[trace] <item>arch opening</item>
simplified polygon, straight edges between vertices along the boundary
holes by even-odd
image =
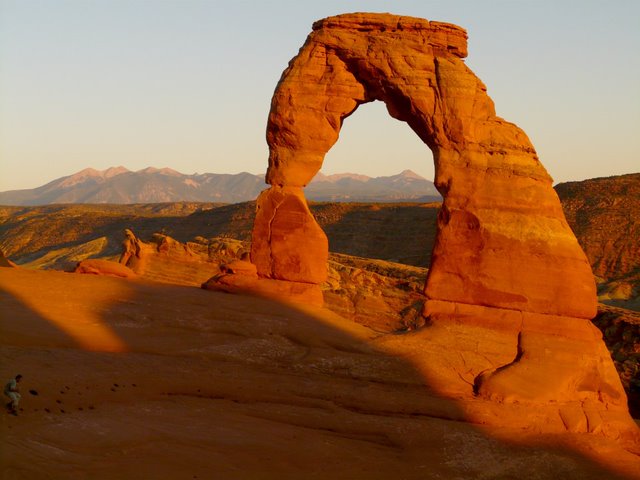
[[[385,103],[379,99],[362,104],[344,120],[338,140],[327,153],[323,162],[323,174],[343,173],[340,169],[346,166],[371,177],[388,176],[399,173],[397,159],[402,168],[411,170],[428,180],[433,180],[433,158],[431,150],[415,133],[405,121],[393,118],[388,112]],[[399,150],[403,151],[398,155]]]
[[[424,304],[423,289],[434,243],[437,213],[442,198],[433,185],[433,157],[430,149],[405,122],[392,117],[382,100],[362,104],[350,115],[344,119],[338,139],[325,156],[321,170],[303,190],[313,217],[328,237],[328,280],[321,285],[325,307],[346,318],[380,332],[399,332],[418,328],[425,324],[421,314]]]

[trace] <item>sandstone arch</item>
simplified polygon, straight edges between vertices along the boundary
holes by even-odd
[[[285,70],[274,94],[266,132],[270,151],[267,181],[273,187],[261,194],[253,238],[252,258],[262,277],[315,284],[324,281],[326,240],[306,208],[302,189],[321,168],[324,156],[337,140],[342,122],[363,103],[381,99],[393,117],[406,122],[433,152],[436,185],[445,200],[438,223],[439,231],[425,292],[433,309],[441,301],[592,319],[595,313],[595,286],[590,266],[565,220],[550,178],[523,130],[496,116],[494,106],[482,82],[463,63],[467,50],[465,30],[450,24],[384,14],[346,14],[317,21],[301,50]]]
[[[587,260],[566,221],[550,178],[523,130],[497,116],[484,85],[462,61],[467,52],[466,31],[454,25],[395,15],[356,13],[327,18],[316,22],[302,49],[285,70],[273,96],[266,134],[270,150],[267,182],[272,186],[259,195],[252,237],[251,261],[257,266],[259,281],[251,287],[264,293],[300,295],[303,301],[322,303],[319,284],[326,279],[327,239],[308,209],[302,189],[320,169],[324,156],[337,140],[343,121],[363,103],[381,99],[393,117],[406,122],[433,152],[436,186],[445,199],[438,220],[438,233],[425,290],[427,299],[424,314],[431,319],[427,343],[458,351],[470,380],[462,382],[450,361],[426,347],[425,354],[436,383],[450,394],[485,398],[513,404],[514,422],[549,430],[561,428],[574,431],[637,432],[626,407],[626,397],[599,332],[589,321],[596,313],[595,283]],[[527,405],[535,404],[535,416],[528,409]],[[491,421],[481,414],[479,421]]]

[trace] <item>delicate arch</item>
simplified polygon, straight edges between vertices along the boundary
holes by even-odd
[[[425,292],[428,298],[427,315],[450,304],[470,304],[522,311],[590,318],[595,314],[596,300],[592,271],[566,221],[551,181],[523,130],[496,116],[494,106],[483,84],[461,60],[466,56],[466,31],[453,25],[385,14],[346,14],[318,21],[297,56],[288,64],[273,96],[266,135],[270,150],[267,182],[273,186],[260,195],[253,234],[252,257],[261,277],[318,285],[326,278],[327,239],[309,212],[302,189],[320,169],[325,155],[337,140],[343,120],[355,111],[360,104],[381,99],[393,117],[406,122],[432,150],[435,164],[435,184],[445,199],[438,220],[438,232]]]

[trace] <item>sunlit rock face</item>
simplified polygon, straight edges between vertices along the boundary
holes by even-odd
[[[588,321],[596,314],[596,290],[590,266],[566,221],[550,178],[523,130],[497,116],[484,85],[462,61],[467,54],[467,32],[455,25],[387,14],[354,13],[327,18],[316,22],[303,47],[285,70],[274,92],[266,131],[270,153],[266,181],[272,186],[258,197],[251,256],[261,279],[315,285],[326,280],[327,240],[306,205],[302,190],[320,169],[325,155],[338,139],[342,123],[361,103],[383,100],[391,116],[407,123],[433,152],[436,186],[445,200],[438,217],[438,231],[425,290],[425,342],[443,346],[442,355],[424,360],[435,387],[443,391],[460,382],[458,393],[512,405],[512,423],[539,428],[612,433],[635,429],[627,412],[626,397],[598,331]],[[452,367],[461,357],[460,370]]]
[[[462,62],[467,53],[466,31],[454,25],[395,15],[358,13],[332,17],[316,22],[305,44],[286,69],[274,93],[266,134],[270,152],[267,182],[275,187],[303,187],[319,172],[325,155],[337,140],[343,122],[360,104],[381,99],[393,117],[406,122],[433,152],[436,170],[435,183],[444,198],[426,294],[432,299],[584,318],[594,317],[596,307],[595,288],[589,264],[565,220],[550,179],[523,130],[498,117],[484,85]],[[324,238],[305,242],[307,252],[324,251]],[[254,256],[264,256],[271,244],[254,245]],[[259,265],[259,272],[267,277],[275,274]],[[262,231],[267,220],[256,222],[256,231]],[[263,193],[263,198],[280,194],[272,190]],[[316,272],[305,281],[318,282]],[[284,279],[287,275],[279,272],[275,277]]]
[[[136,276],[135,272],[123,264],[111,261],[100,259],[85,259],[78,263],[74,271],[75,273],[101,275],[107,275],[125,278],[135,278]]]

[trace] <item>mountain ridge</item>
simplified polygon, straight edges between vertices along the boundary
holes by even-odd
[[[60,203],[85,204],[91,203],[104,204],[160,203],[169,202],[203,202],[236,203],[253,200],[268,186],[264,181],[264,176],[245,172],[234,174],[197,173],[185,174],[167,167],[160,168],[148,167],[134,172],[121,166],[101,170],[86,168],[73,174],[53,180],[37,188],[0,192],[0,205],[30,206]],[[390,176],[371,177],[355,173],[343,173],[326,175],[319,173],[306,188],[305,193],[310,201],[338,201],[386,202],[407,201],[437,201],[441,197],[432,183],[410,170],[405,170],[399,174]]]

